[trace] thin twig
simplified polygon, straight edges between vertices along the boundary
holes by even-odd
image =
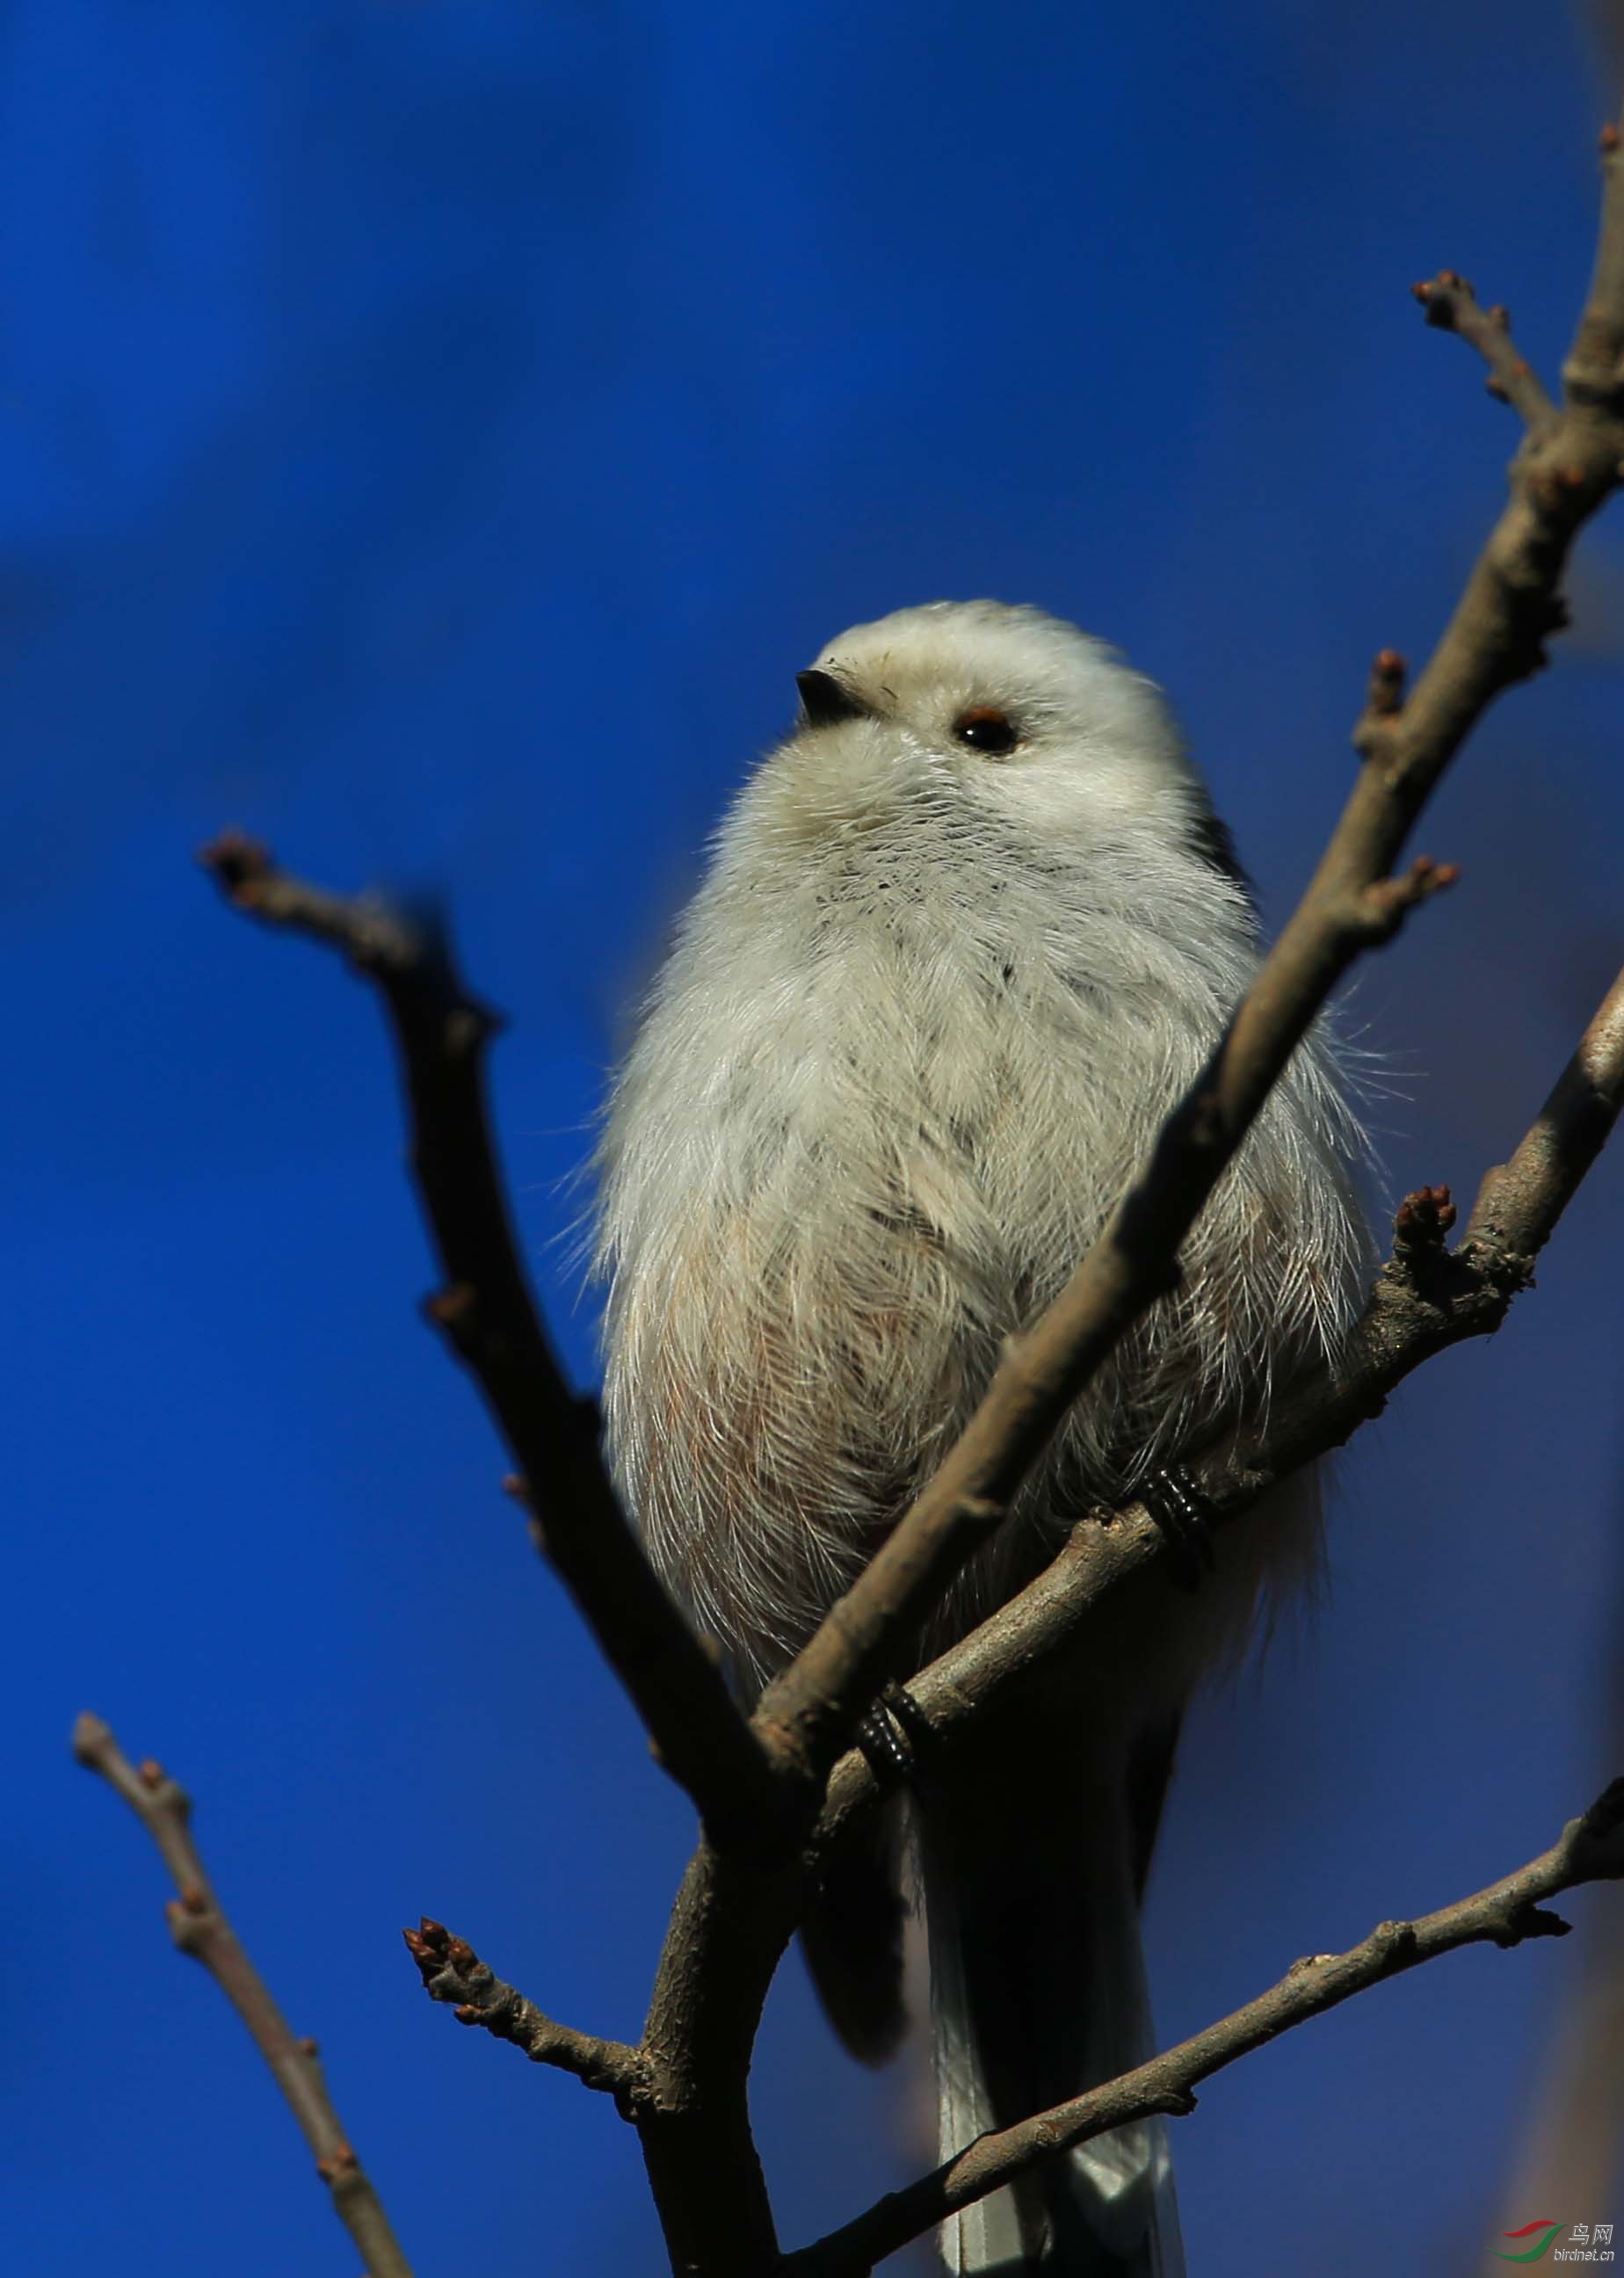
[[[190,1799],[176,1782],[150,1759],[135,1767],[123,1754],[106,1723],[86,1713],[75,1724],[72,1747],[79,1762],[100,1774],[130,1806],[154,1840],[179,1893],[165,1910],[175,1945],[202,1961],[242,2018],[315,2154],[317,2173],[329,2186],[334,2207],[364,2259],[369,2278],[411,2278],[410,2267],[394,2235],[375,2188],[363,2171],[327,2092],[314,2040],[295,2037],[219,1905],[190,1831]]]
[[[1529,2106],[1520,2128],[1521,2143],[1512,2158],[1502,2158],[1502,2211],[1493,2228],[1504,2236],[1526,2220],[1529,2208],[1550,2203],[1593,2213],[1607,2205],[1624,2148],[1624,2073],[1618,2058],[1624,2043],[1624,1943],[1610,1910],[1592,1912],[1578,1928],[1566,1962],[1549,2045],[1532,2082]],[[1605,1761],[1624,1760],[1624,1666],[1613,1653],[1599,1690],[1605,1703]],[[1624,1569],[1619,1569],[1603,1613],[1604,1633],[1615,1639],[1624,1629]],[[1502,2258],[1491,2248],[1483,2257],[1481,2278],[1506,2278],[1504,2270],[1489,2273],[1487,2263]]]
[[[612,2094],[628,2118],[637,2096],[647,2093],[651,2069],[642,2051],[629,2045],[585,2035],[557,2022],[492,1972],[467,1943],[426,1915],[416,1929],[401,1932],[431,1999],[453,2005],[458,2022],[483,2028],[495,2037],[521,2048],[533,2061],[569,2072],[591,2089]]]
[[[1465,1238],[1469,1244],[1499,1247],[1508,1255],[1532,1258],[1544,1244],[1624,1110],[1624,973],[1620,973],[1531,1127],[1507,1163],[1491,1171],[1482,1183]]]
[[[1112,1347],[1146,1309],[1177,1285],[1177,1252],[1294,1050],[1358,955],[1391,936],[1410,908],[1453,878],[1453,871],[1419,857],[1404,874],[1390,875],[1411,829],[1461,742],[1496,696],[1544,665],[1544,639],[1567,620],[1557,590],[1574,535],[1624,477],[1624,195],[1616,133],[1603,138],[1605,187],[1595,277],[1566,371],[1564,406],[1529,429],[1511,469],[1511,498],[1486,542],[1452,617],[1407,701],[1392,654],[1384,651],[1354,738],[1365,764],[1308,888],[1239,1007],[1206,1069],[1164,1125],[1147,1165],[1056,1302],[1027,1334],[1012,1342],[964,1432],[874,1558],[759,1701],[753,1721],[771,1752],[812,1782],[831,1766],[948,1581],[999,1523],[1025,1473]]]
[[[1619,125],[1610,124],[1600,132],[1600,149],[1604,182],[1603,218],[1586,304],[1563,375],[1567,400],[1616,415],[1624,401],[1624,161]]]
[[[1502,304],[1482,309],[1469,283],[1455,271],[1446,270],[1413,287],[1414,297],[1423,306],[1429,325],[1455,333],[1478,351],[1490,369],[1486,385],[1491,395],[1512,405],[1530,429],[1542,429],[1558,417],[1557,407],[1536,371],[1521,355],[1511,338],[1509,313]]]
[[[462,983],[442,928],[367,899],[342,899],[279,870],[267,850],[235,833],[223,834],[201,856],[235,908],[336,948],[381,994],[400,1059],[410,1126],[410,1162],[446,1280],[424,1308],[475,1380],[518,1468],[538,1548],[552,1562],[644,1720],[660,1761],[692,1798],[715,1841],[751,1841],[778,1816],[780,1791],[717,1666],[659,1583],[620,1504],[602,1459],[597,1402],[574,1395],[546,1336],[522,1264],[498,1166],[485,1098],[482,1056],[498,1020]]]
[[[1542,1856],[1473,1896],[1411,1922],[1383,1922],[1363,1942],[1345,1953],[1307,1956],[1264,1994],[1131,2073],[1001,2131],[982,2136],[949,2162],[824,2238],[783,2259],[783,2278],[864,2278],[877,2262],[1038,2163],[1117,2128],[1158,2114],[1183,2116],[1194,2110],[1196,2085],[1283,2033],[1380,1983],[1462,1946],[1488,1942],[1506,1949],[1531,1938],[1566,1935],[1568,1923],[1545,1909],[1546,1902],[1582,1884],[1624,1877],[1624,1779],[1619,1779]]]

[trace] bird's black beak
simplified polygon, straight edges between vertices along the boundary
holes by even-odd
[[[814,727],[824,727],[842,722],[871,716],[870,707],[858,699],[843,683],[828,671],[812,668],[797,675],[797,683],[807,723]]]

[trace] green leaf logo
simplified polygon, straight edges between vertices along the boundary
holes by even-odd
[[[1504,2250],[1492,2250],[1499,2259],[1516,2263],[1531,2263],[1543,2258],[1558,2233],[1565,2227],[1562,2221],[1551,2222],[1544,2218],[1502,2235],[1513,2239],[1524,2239],[1537,2232],[1541,2236],[1521,2251],[1509,2252]]]

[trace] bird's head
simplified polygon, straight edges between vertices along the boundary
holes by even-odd
[[[1205,802],[1162,694],[1104,644],[1034,608],[979,601],[933,603],[901,610],[838,636],[797,678],[802,707],[796,726],[757,779],[774,823],[804,842],[907,822],[924,812],[1075,850],[1165,819],[1178,830]]]

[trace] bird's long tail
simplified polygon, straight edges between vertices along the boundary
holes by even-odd
[[[997,1749],[974,1754],[919,1806],[919,1854],[928,1935],[942,2155],[1125,2072],[1155,2052],[1138,1923],[1139,1896],[1171,1755],[1170,1730],[1127,1751],[1056,1740],[1052,1716],[1006,1731]],[[964,2278],[1182,2278],[1183,2260],[1164,2122],[1155,2120],[1122,2129],[1048,2160],[944,2225],[941,2242],[948,2270]]]

